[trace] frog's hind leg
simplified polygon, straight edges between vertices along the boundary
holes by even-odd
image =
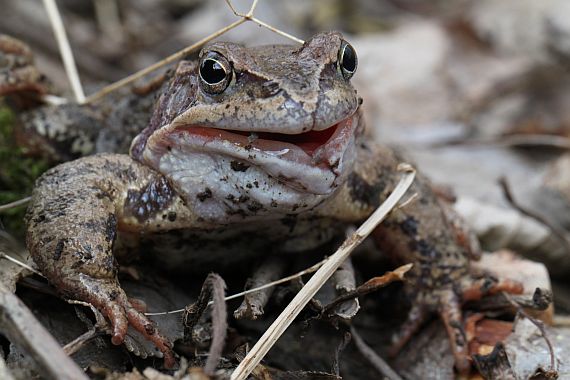
[[[461,305],[459,298],[453,289],[446,289],[441,291],[439,302],[438,313],[442,320],[448,336],[455,362],[456,369],[461,373],[467,373],[471,365],[468,351],[467,340],[463,324]]]
[[[394,340],[389,352],[391,356],[396,356],[398,353],[421,327],[428,318],[436,311],[442,320],[447,333],[455,360],[455,366],[459,372],[464,373],[468,371],[470,367],[469,357],[467,349],[466,338],[463,326],[461,307],[461,302],[453,288],[446,289],[441,289],[436,292],[432,291],[429,295],[419,295],[415,299],[407,320],[400,329],[400,331]],[[435,310],[433,305],[436,305]]]
[[[395,357],[410,340],[415,333],[419,331],[421,327],[427,320],[430,314],[429,310],[421,303],[414,303],[408,314],[408,318],[400,328],[398,333],[393,337],[391,346],[389,352],[389,356]]]

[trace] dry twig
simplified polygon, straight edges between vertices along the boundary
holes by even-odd
[[[247,280],[246,287],[251,288],[262,286],[279,278],[282,273],[287,261],[282,257],[278,255],[269,255],[255,271],[253,275]],[[255,320],[264,314],[264,308],[272,294],[273,288],[266,288],[258,291],[246,294],[240,306],[234,312],[234,318],[239,319],[248,319]]]
[[[478,138],[451,140],[431,144],[430,147],[435,148],[451,146],[473,146],[471,147],[484,146],[510,147],[541,146],[561,149],[570,150],[570,139],[566,137],[543,134],[521,134],[517,135],[514,135],[486,138]]]
[[[350,331],[351,331],[352,338],[356,346],[361,353],[370,363],[375,368],[380,372],[380,374],[390,380],[403,380],[374,350],[365,343],[354,327],[351,327]]]
[[[499,183],[502,189],[504,196],[511,206],[517,210],[524,215],[529,217],[533,219],[542,224],[549,229],[552,233],[561,243],[565,248],[568,255],[570,255],[570,241],[568,240],[566,232],[561,228],[553,223],[552,223],[546,218],[534,212],[519,204],[515,199],[513,195],[507,180],[504,176],[499,179]]]
[[[93,327],[72,341],[66,344],[63,348],[64,351],[69,357],[77,352],[87,343],[94,338],[100,336],[104,335],[106,333],[99,331],[97,327]]]
[[[214,274],[212,277],[212,296],[213,300],[212,321],[213,331],[212,336],[212,340],[209,351],[207,360],[204,367],[204,372],[208,375],[213,376],[214,372],[222,354],[227,333],[227,308],[224,299],[225,283],[221,277]]]
[[[526,318],[538,328],[547,345],[549,351],[550,357],[550,367],[548,372],[556,373],[556,359],[554,349],[552,343],[548,337],[546,330],[542,322],[534,318],[524,311],[522,307],[512,299],[510,295],[505,292],[502,292],[503,296],[510,302],[512,306],[516,308],[517,314]]]
[[[335,375],[340,377],[340,355],[348,345],[350,342],[352,338],[351,334],[347,331],[345,331],[342,337],[342,339],[335,351],[332,367],[332,371]]]
[[[224,300],[226,301],[238,298],[248,294],[256,292],[288,282],[298,278],[306,274],[313,273],[319,269],[328,259],[327,257],[321,261],[317,263],[312,266],[301,271],[291,275],[269,283],[257,287],[225,297]],[[187,308],[163,312],[145,313],[145,315],[149,316],[164,315],[180,313],[184,312]],[[207,305],[212,305],[211,300]]]
[[[55,0],[43,0],[50,21],[55,35],[66,72],[74,93],[76,99],[78,103],[82,103],[85,101],[85,97],[73,55],[58,8]]]
[[[193,304],[187,307],[184,316],[185,339],[191,339],[193,329],[196,324],[208,306],[208,301],[211,297],[213,302],[212,319],[212,325],[213,329],[212,336],[212,340],[206,363],[204,367],[204,372],[209,375],[213,375],[216,367],[221,357],[227,332],[227,313],[226,304],[224,300],[225,282],[218,274],[210,273],[204,282],[197,301]]]
[[[2,205],[0,205],[0,212],[8,210],[19,206],[24,205],[30,201],[31,199],[31,197],[27,197]]]
[[[274,32],[299,43],[303,43],[303,41],[260,20],[252,16],[257,4],[258,0],[254,0],[248,13],[244,14],[237,12],[230,0],[225,0],[230,8],[240,19],[222,28],[188,47],[181,50],[146,68],[139,71],[105,87],[96,93],[89,96],[83,103],[91,103],[96,101],[108,94],[152,72],[185,56],[193,52],[210,41],[222,35],[247,21],[251,21]]]
[[[45,278],[40,272],[23,262],[13,257],[2,252],[0,252],[0,258],[3,258],[16,264],[40,276]]]
[[[278,339],[317,292],[351,253],[373,230],[388,214],[397,204],[412,183],[416,173],[413,168],[406,164],[400,164],[399,169],[406,172],[392,193],[380,206],[341,246],[317,272],[312,277],[263,335],[248,354],[231,375],[231,380],[245,380]]]
[[[407,264],[397,268],[393,271],[388,272],[382,276],[372,278],[356,288],[339,296],[323,308],[320,313],[321,316],[326,315],[332,310],[341,303],[373,292],[395,281],[401,281],[404,279],[404,275],[412,268],[413,264]]]

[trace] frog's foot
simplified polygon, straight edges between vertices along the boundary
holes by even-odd
[[[461,373],[467,373],[471,365],[467,342],[462,315],[461,304],[467,301],[479,300],[485,296],[495,294],[502,291],[513,294],[520,294],[523,290],[522,285],[516,281],[508,280],[498,280],[490,276],[485,276],[476,279],[467,276],[460,286],[459,292],[453,288],[440,289],[428,295],[420,293],[414,302],[407,320],[401,328],[399,333],[395,338],[390,351],[390,356],[395,356],[407,343],[418,330],[430,315],[430,311],[435,310],[442,320],[448,336],[455,361],[455,367]]]
[[[93,278],[82,273],[77,281],[69,280],[57,284],[59,289],[70,289],[74,297],[90,303],[102,313],[110,322],[112,326],[112,343],[118,345],[123,344],[129,324],[137,331],[143,335],[145,339],[149,340],[163,353],[165,367],[170,368],[176,363],[172,349],[172,345],[168,339],[162,336],[152,322],[140,311],[142,306],[139,302],[131,303],[122,289],[116,280],[112,279]]]
[[[33,57],[29,47],[20,41],[6,35],[0,34],[0,96],[7,95],[25,93],[34,93],[41,94],[46,93],[48,89],[48,85],[44,76],[38,71],[33,62]]]
[[[428,294],[420,294],[415,300],[406,321],[402,326],[399,333],[393,339],[393,343],[389,351],[390,356],[395,357],[421,327],[434,310],[439,314],[444,324],[451,346],[453,354],[455,358],[455,366],[460,373],[464,373],[468,371],[470,367],[470,363],[467,348],[466,337],[463,328],[461,306],[459,299],[453,289],[444,289]]]

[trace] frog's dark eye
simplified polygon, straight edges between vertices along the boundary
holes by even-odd
[[[228,86],[232,78],[232,67],[228,60],[222,55],[216,52],[208,52],[201,57],[199,71],[202,87],[207,93],[214,94],[222,93]]]
[[[356,53],[354,49],[350,44],[345,41],[342,41],[341,46],[339,50],[338,57],[338,65],[341,72],[343,76],[346,80],[350,79],[356,71],[358,61]]]

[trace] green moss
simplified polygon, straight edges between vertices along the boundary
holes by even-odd
[[[0,205],[15,201],[30,195],[32,190],[35,179],[49,167],[46,161],[38,159],[24,156],[22,149],[16,145],[13,132],[16,120],[15,115],[5,106],[0,103]],[[6,230],[7,230],[17,237],[22,237],[24,230],[23,218],[26,206],[20,206],[15,208],[4,211],[0,214],[0,219]]]

